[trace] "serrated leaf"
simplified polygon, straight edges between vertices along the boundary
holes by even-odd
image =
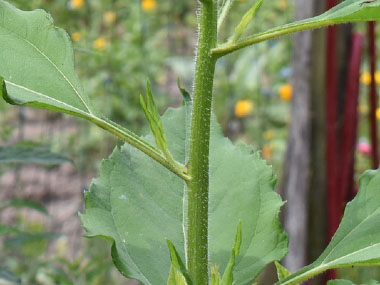
[[[235,243],[231,253],[231,256],[224,273],[221,281],[221,285],[232,285],[234,280],[233,272],[236,263],[236,259],[240,251],[241,244],[242,240],[242,223],[240,220],[237,227],[237,231],[235,239]]]
[[[299,271],[289,276],[278,284],[293,284],[293,280],[297,279],[300,282],[329,269],[351,266],[380,265],[380,193],[379,189],[380,181],[380,169],[376,170],[370,170],[365,172],[360,179],[360,188],[358,194],[351,202],[347,204],[342,221],[339,227],[327,248],[317,260],[310,265]]]
[[[4,147],[0,147],[0,164],[12,163],[16,164],[25,163],[29,163],[45,165],[56,165],[68,162],[73,162],[66,157],[59,154],[53,153],[45,149],[39,147],[17,146],[6,146]]]
[[[0,210],[10,207],[18,208],[19,209],[23,208],[30,209],[37,211],[45,215],[49,215],[48,211],[47,210],[42,204],[31,200],[21,199],[12,199],[12,200],[0,203]]]
[[[252,7],[246,12],[241,21],[235,29],[234,34],[231,39],[230,42],[233,43],[240,39],[240,38],[245,31],[246,31],[247,27],[249,24],[254,18],[257,12],[260,8],[263,2],[263,0],[256,0],[256,1]]]
[[[167,239],[167,243],[169,250],[171,262],[171,268],[170,273],[169,280],[172,278],[170,278],[172,275],[173,280],[182,284],[192,285],[193,283],[192,278],[190,274],[187,270],[186,267],[178,253],[174,245],[171,241]],[[173,283],[173,285],[177,284]],[[169,285],[169,281],[168,284]]]
[[[112,252],[114,262],[120,271],[127,277],[139,280],[144,284],[165,284],[171,264],[169,253],[167,252],[165,239],[169,238],[176,246],[179,256],[184,260],[186,221],[186,191],[184,182],[161,166],[141,153],[134,151],[128,144],[114,150],[110,158],[103,162],[99,178],[93,181],[89,191],[85,193],[85,214],[81,215],[82,221],[89,237],[101,236],[113,241]],[[287,251],[287,238],[278,221],[278,212],[283,203],[280,198],[273,190],[275,183],[271,168],[249,147],[233,145],[228,139],[224,138],[220,127],[214,117],[212,120],[210,164],[210,203],[209,228],[210,264],[217,264],[224,272],[231,254],[224,245],[234,243],[236,231],[235,225],[242,221],[244,229],[240,251],[236,261],[234,276],[237,284],[246,284],[255,279],[265,266],[269,263],[283,258]],[[187,138],[189,119],[182,107],[176,110],[169,109],[162,118],[163,127],[167,136],[168,148],[178,162],[185,162],[188,145]],[[149,140],[155,139],[150,135]]]
[[[291,275],[291,272],[283,266],[277,261],[275,261],[275,264],[277,272],[278,279],[281,280],[285,278],[290,275]]]

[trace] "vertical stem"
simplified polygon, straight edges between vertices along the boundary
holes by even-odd
[[[187,236],[188,242],[187,246],[188,268],[194,279],[196,285],[203,285],[208,284],[208,199],[209,177],[209,153],[210,131],[210,123],[213,83],[216,59],[211,53],[211,49],[216,46],[217,30],[217,5],[214,0],[202,0],[201,5],[199,19],[199,34],[195,76],[190,148],[189,175],[193,178],[188,184],[188,231]]]

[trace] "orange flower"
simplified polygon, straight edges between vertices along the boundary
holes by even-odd
[[[290,101],[292,99],[293,89],[291,85],[290,84],[286,84],[281,86],[278,92],[280,97],[283,101]]]
[[[254,105],[253,107],[253,102],[250,100],[239,100],[235,106],[235,116],[240,118],[244,117],[248,115],[252,112]]]
[[[106,25],[110,25],[114,23],[115,22],[117,17],[115,12],[111,11],[108,11],[103,14],[103,21]]]
[[[262,149],[262,157],[267,160],[271,159],[273,152],[273,147],[270,145],[264,145]]]
[[[154,0],[142,0],[142,1],[141,5],[143,10],[147,12],[152,10],[155,9],[156,5],[156,1]]]
[[[108,44],[105,38],[103,37],[98,37],[93,43],[93,47],[98,50],[100,51],[104,51],[106,48]]]
[[[83,35],[79,32],[75,32],[71,34],[71,38],[73,42],[77,42],[81,40],[83,37]]]
[[[379,121],[380,119],[380,108],[377,108],[376,112],[376,116]]]
[[[71,0],[70,5],[71,8],[73,9],[77,9],[81,8],[84,4],[84,0]]]

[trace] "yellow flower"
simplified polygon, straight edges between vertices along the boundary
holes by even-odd
[[[289,5],[288,0],[281,0],[280,3],[280,7],[285,10],[286,9],[287,9]]]
[[[142,0],[142,1],[141,5],[143,10],[145,11],[149,11],[153,10],[156,6],[156,1],[154,0]]]
[[[280,97],[283,101],[290,101],[292,99],[293,89],[291,85],[287,84],[281,86],[278,92]]]
[[[117,17],[115,12],[111,11],[108,11],[103,14],[103,21],[106,25],[110,25],[114,23],[115,22]]]
[[[380,108],[377,108],[376,111],[376,116],[379,121],[380,119]]]
[[[377,71],[375,74],[375,80],[377,84],[380,84],[380,71]]]
[[[71,34],[71,38],[73,42],[77,42],[81,40],[83,37],[82,33],[79,32],[75,32]]]
[[[366,71],[367,72],[363,72],[360,78],[361,83],[365,85],[367,85],[371,84],[372,80],[371,78],[371,74],[370,73]]]
[[[359,114],[360,113],[364,115],[368,114],[369,109],[368,106],[369,105],[364,104],[360,104],[358,107]]]
[[[264,145],[262,149],[262,157],[267,160],[271,159],[273,152],[273,147],[270,145]]]
[[[271,140],[275,137],[275,133],[273,131],[269,130],[268,130],[264,132],[264,138],[267,140]]]
[[[72,9],[77,9],[81,8],[84,4],[84,0],[71,0],[70,5]]]
[[[105,38],[103,37],[98,37],[93,43],[93,47],[98,50],[100,51],[104,51],[105,50],[107,46],[107,42]]]
[[[236,117],[240,117],[238,118],[244,117],[248,115],[252,112],[253,108],[253,102],[250,100],[239,100],[235,106],[235,113]]]

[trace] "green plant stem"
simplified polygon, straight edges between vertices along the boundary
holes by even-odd
[[[203,1],[200,8],[198,50],[197,50],[192,119],[190,147],[190,157],[188,169],[191,180],[188,184],[188,220],[187,243],[187,262],[188,268],[194,279],[196,285],[201,285],[208,284],[208,199],[209,177],[209,153],[210,131],[210,124],[213,84],[216,60],[210,51],[216,46],[217,34],[217,3],[214,1]]]
[[[126,142],[135,147],[153,159],[181,178],[186,181],[190,181],[191,180],[190,176],[186,174],[186,167],[175,161],[169,161],[162,152],[129,130],[125,129],[109,120],[103,119],[96,117],[87,118],[87,119],[102,128],[115,135],[119,138]]]
[[[226,55],[246,47],[265,41],[275,38],[294,33],[307,30],[324,27],[332,25],[347,23],[348,21],[344,19],[339,21],[335,20],[329,20],[314,22],[310,22],[310,19],[304,21],[300,21],[274,28],[265,32],[256,34],[253,35],[240,40],[234,43],[227,43],[220,45],[212,50],[212,53],[219,58]],[[354,22],[353,20],[349,22]]]

